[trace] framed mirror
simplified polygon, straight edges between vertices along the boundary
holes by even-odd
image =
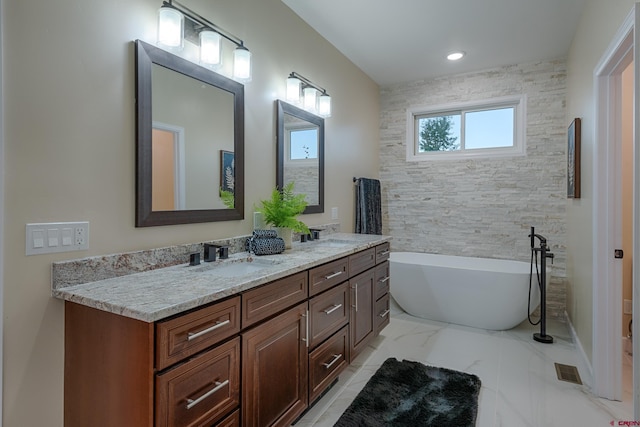
[[[244,219],[244,85],[138,39],[135,43],[136,66],[136,227],[233,220]]]
[[[277,145],[276,184],[279,189],[293,180],[294,184],[294,193],[302,193],[307,195],[308,205],[303,213],[324,213],[324,119],[297,107],[277,99],[277,128]]]

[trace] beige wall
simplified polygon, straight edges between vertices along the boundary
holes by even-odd
[[[568,231],[567,254],[567,274],[568,278],[567,299],[567,311],[583,347],[590,359],[592,355],[592,308],[592,258],[593,236],[592,230],[593,190],[593,158],[595,151],[595,112],[594,69],[634,4],[634,0],[625,0],[612,2],[608,0],[588,0],[569,53],[568,68],[567,126],[574,117],[582,118],[582,147],[581,160],[582,174],[581,179],[582,199],[567,200],[567,225]]]
[[[260,199],[268,196],[275,183],[274,99],[284,96],[286,75],[295,70],[327,89],[333,98],[333,117],[326,120],[326,180],[325,213],[303,217],[309,225],[330,222],[331,207],[338,207],[343,231],[353,231],[353,175],[378,176],[378,86],[277,0],[190,0],[187,5],[244,40],[253,53],[253,81],[246,86],[245,98],[246,184],[245,221],[238,221],[135,229],[134,224],[135,135],[133,39],[155,42],[156,14],[161,0],[61,0],[53,2],[30,0],[5,0],[2,27],[4,33],[5,173],[6,199],[4,251],[4,427],[61,426],[63,401],[63,303],[50,297],[50,269],[53,261],[214,239],[248,233],[251,228],[251,207]],[[90,251],[25,257],[25,223],[89,220],[90,224]]]

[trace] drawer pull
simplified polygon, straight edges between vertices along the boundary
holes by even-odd
[[[385,250],[379,253],[381,254],[378,255],[384,256],[388,255],[390,252],[389,250]]]
[[[228,319],[222,322],[216,322],[216,324],[206,329],[196,333],[189,332],[187,340],[190,341],[215,330],[230,323],[230,319]]]
[[[386,310],[380,314],[378,315],[382,318],[386,317],[389,313],[389,310],[388,309]]]
[[[333,273],[329,275],[325,276],[325,280],[329,280],[342,274],[343,273],[342,271],[338,271],[338,272]]]
[[[330,314],[335,311],[341,307],[342,307],[342,304],[337,304],[330,308],[323,310],[325,314],[329,315]]]
[[[330,369],[331,367],[332,366],[342,358],[342,354],[335,354],[334,353],[333,358],[330,362],[326,363],[321,363],[327,368],[325,369]]]
[[[305,342],[308,349],[309,345],[309,312],[307,309],[306,312],[301,316],[305,318],[305,324],[306,322],[305,329],[305,338],[300,339]]]
[[[358,285],[357,283],[352,287],[354,290],[355,296],[354,301],[355,299],[355,304],[351,306],[355,309],[355,312],[358,312]]]
[[[390,277],[388,276],[384,277],[384,278],[379,280],[379,283],[384,283],[388,281],[389,281]]]
[[[202,402],[205,399],[221,389],[229,384],[229,380],[228,379],[221,383],[217,381],[215,383],[215,387],[204,394],[195,400],[191,399],[187,399],[187,404],[186,409],[190,409]]]

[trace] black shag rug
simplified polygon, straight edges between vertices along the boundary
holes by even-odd
[[[404,426],[457,427],[475,426],[478,407],[478,397],[482,382],[477,376],[449,369],[427,366],[417,362],[404,360],[401,362],[394,358],[388,358],[367,383],[333,427],[368,426],[366,427],[389,426],[400,427]]]

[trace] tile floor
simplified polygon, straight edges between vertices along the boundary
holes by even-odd
[[[423,363],[473,373],[479,376],[482,382],[476,427],[561,427],[572,426],[605,427],[614,422],[632,420],[633,412],[630,396],[630,382],[625,383],[627,401],[616,402],[595,398],[589,391],[590,376],[581,365],[566,325],[558,322],[547,322],[547,333],[555,338],[554,344],[541,344],[532,340],[532,334],[540,329],[525,322],[510,331],[488,331],[413,318],[394,305],[391,322],[371,344],[340,377],[339,382],[296,423],[295,427],[320,426],[332,426],[384,360],[389,357],[419,361]],[[578,385],[558,380],[553,362],[577,366],[584,385]],[[627,357],[626,378],[631,376],[630,357]]]

